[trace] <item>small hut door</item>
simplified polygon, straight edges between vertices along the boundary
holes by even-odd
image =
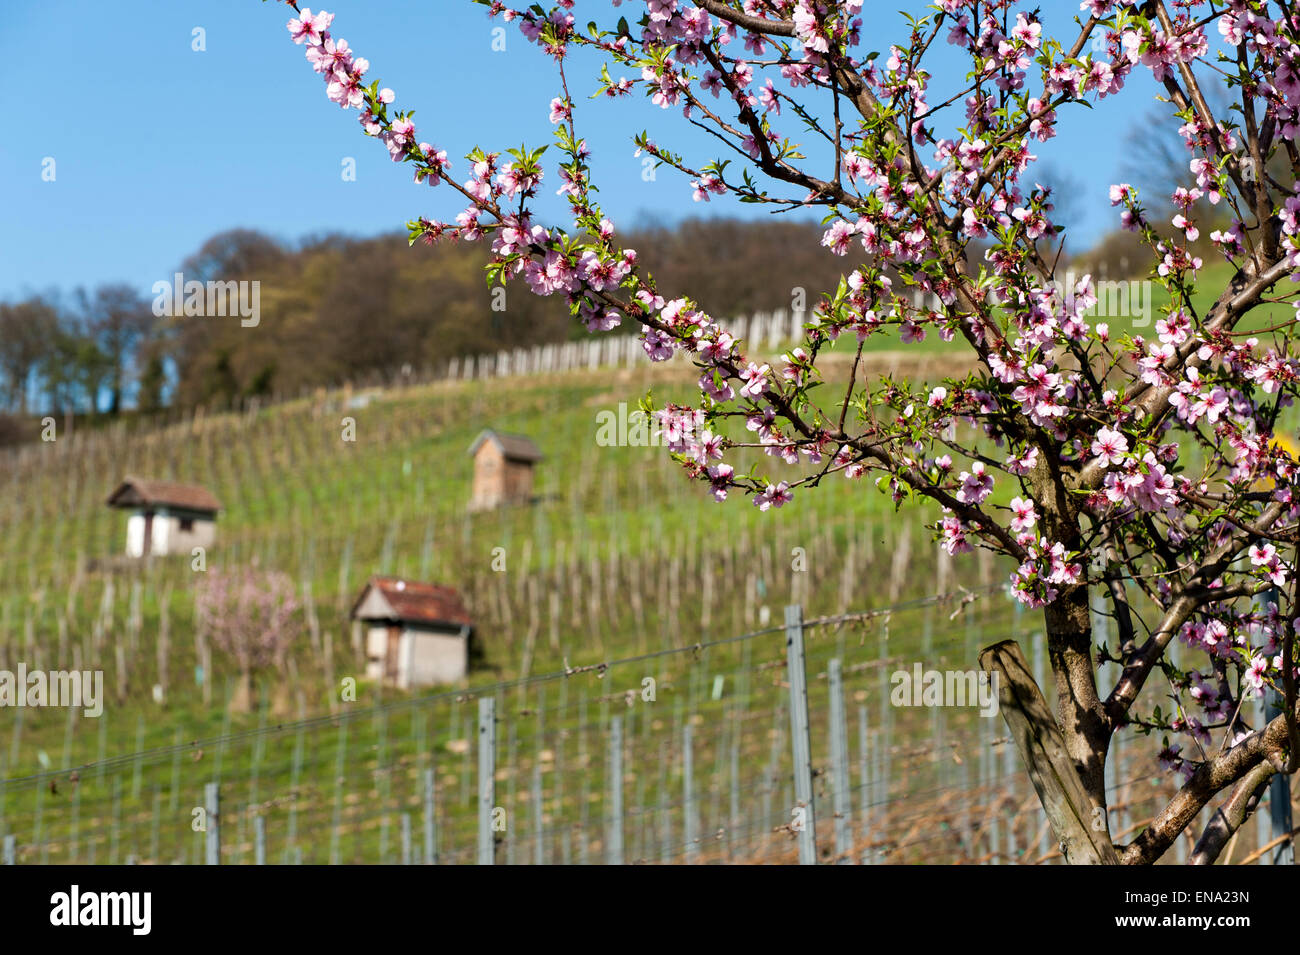
[[[385,680],[389,682],[398,682],[401,662],[400,655],[400,648],[402,628],[396,625],[390,625],[388,628],[385,658]]]
[[[142,556],[149,556],[151,552],[152,544],[154,512],[150,511],[145,511],[144,516],[142,552]]]

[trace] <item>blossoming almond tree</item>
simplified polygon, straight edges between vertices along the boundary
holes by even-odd
[[[236,570],[213,569],[204,574],[195,591],[196,617],[199,625],[217,649],[231,658],[239,669],[239,680],[229,705],[235,711],[248,711],[254,703],[254,679],[258,673],[283,668],[292,643],[300,633],[296,617],[300,608],[292,579],[281,572],[264,572],[255,567],[244,567]],[[273,708],[277,713],[288,712],[288,697],[281,682],[278,686]]]
[[[1150,864],[1217,798],[1220,809],[1199,837],[1194,860],[1211,863],[1254,808],[1270,777],[1300,765],[1292,643],[1300,598],[1296,463],[1271,438],[1297,387],[1291,319],[1260,329],[1259,306],[1294,299],[1288,284],[1300,263],[1295,172],[1300,166],[1300,11],[1288,0],[1156,0],[1052,5],[1050,18],[1012,0],[940,0],[879,56],[863,43],[863,0],[591,0],[580,12],[607,21],[578,27],[574,0],[516,10],[500,0],[477,0],[555,61],[554,150],[544,171],[545,148],[472,152],[461,170],[428,141],[333,28],[334,16],[288,3],[296,13],[287,26],[334,103],[357,111],[362,126],[422,183],[458,191],[467,204],[453,223],[421,218],[409,224],[411,241],[483,241],[491,246],[490,282],[524,281],[538,295],[562,295],[592,333],[633,326],[654,361],[685,351],[699,370],[699,402],[658,409],[660,425],[684,471],[720,500],[744,495],[766,511],[829,479],[873,480],[899,503],[929,499],[942,510],[935,533],[950,555],[984,548],[1013,559],[1013,595],[1044,615],[1057,703],[1053,724],[1092,811],[1105,827],[1105,758],[1115,730],[1129,724],[1171,738],[1163,757],[1181,773],[1179,792],[1131,842],[1114,847],[1106,830],[1104,860]],[[717,157],[684,157],[640,134],[637,149],[681,173],[684,193],[824,212],[828,255],[862,247],[869,260],[822,294],[801,342],[773,369],[679,289],[661,289],[618,238],[595,195],[569,56],[580,47],[602,60],[594,95],[646,98],[713,136]],[[1083,108],[1108,105],[1135,72],[1149,72],[1169,100],[1196,185],[1173,196],[1178,213],[1170,222],[1150,221],[1133,187],[1114,185],[1109,202],[1151,251],[1151,275],[1168,293],[1155,340],[1115,333],[1088,314],[1096,299],[1090,278],[1064,289],[1056,274],[1061,244],[1048,190],[1033,180],[1034,149]],[[968,348],[970,373],[922,387],[865,376],[860,365],[867,340],[895,334],[906,344],[933,334]],[[544,225],[532,213],[546,171],[558,178],[572,221]],[[944,43],[970,67],[953,88],[933,89],[926,65]],[[1089,594],[1103,595],[1119,631],[1118,650],[1093,646]],[[1253,726],[1241,704],[1268,684],[1284,694],[1284,715]],[[847,384],[829,400],[818,360],[833,348],[852,356]],[[1195,249],[1228,263],[1230,279],[1194,296],[1205,266]],[[1228,224],[1201,241],[1195,216],[1208,206]],[[1175,667],[1168,651],[1179,640],[1195,651],[1193,669]],[[740,470],[735,449],[758,448],[766,466]],[[1101,692],[1097,669],[1118,667],[1113,690]]]

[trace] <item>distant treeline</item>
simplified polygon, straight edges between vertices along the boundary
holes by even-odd
[[[249,396],[281,394],[467,355],[564,340],[586,334],[573,322],[563,298],[538,299],[522,282],[509,284],[503,299],[487,286],[483,270],[488,254],[483,244],[408,245],[404,235],[361,239],[329,234],[288,244],[254,231],[234,230],[215,236],[158,281],[172,283],[178,271],[186,282],[258,282],[258,317],[252,326],[231,311],[224,317],[155,315],[155,288],[113,284],[0,304],[0,444],[31,437],[35,420],[45,415],[98,419],[126,413],[147,414],[166,408],[227,407]],[[635,248],[665,296],[688,294],[720,318],[790,306],[796,289],[805,289],[809,306],[858,260],[833,256],[820,245],[821,227],[811,222],[708,219],[667,226],[644,226],[619,237],[625,247]]]

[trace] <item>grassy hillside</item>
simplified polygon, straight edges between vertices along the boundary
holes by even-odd
[[[0,711],[0,775],[7,777],[0,826],[50,862],[86,856],[167,860],[198,852],[188,824],[205,780],[220,778],[239,794],[241,828],[256,815],[273,818],[281,842],[308,822],[320,831],[354,820],[348,845],[309,842],[309,859],[376,860],[398,852],[395,807],[421,807],[420,771],[435,767],[443,819],[472,818],[469,763],[474,688],[500,685],[501,751],[511,753],[510,785],[524,806],[533,763],[547,769],[547,817],[585,816],[583,796],[563,770],[564,746],[606,724],[611,702],[651,672],[663,681],[666,714],[634,727],[645,752],[678,753],[686,723],[726,726],[725,735],[699,737],[700,765],[714,766],[734,744],[737,776],[759,778],[788,758],[768,740],[785,718],[780,688],[761,675],[783,654],[780,634],[699,654],[689,648],[780,623],[783,605],[799,601],[808,617],[876,607],[994,579],[990,564],[941,565],[914,509],[899,514],[870,483],[836,479],[767,515],[740,498],[719,505],[686,479],[661,448],[600,446],[598,416],[653,390],[657,400],[688,399],[694,390],[689,367],[643,368],[445,384],[389,392],[333,393],[244,415],[203,416],[152,434],[88,433],[26,449],[1,464],[0,667],[105,670],[106,714],[95,721],[55,708]],[[208,568],[251,562],[292,575],[309,609],[285,672],[264,675],[262,704],[252,713],[231,712],[233,666],[210,651],[194,625],[194,571],[188,558],[124,562],[125,515],[104,506],[107,492],[125,474],[203,483],[225,504]],[[356,704],[340,700],[341,681],[363,676],[346,611],[366,579],[379,572],[460,587],[477,621],[486,657],[465,691],[411,696],[362,682]],[[484,426],[531,435],[543,450],[535,504],[469,515],[471,441]],[[950,626],[934,607],[888,645],[858,641],[862,661],[937,644]],[[953,660],[969,656],[980,639],[1004,635],[1008,609],[1000,596],[958,630]],[[633,666],[627,687],[583,667],[626,658],[657,661]],[[861,704],[882,671],[864,662],[847,683]],[[670,754],[663,776],[640,795],[649,802],[680,787]],[[848,654],[842,632],[809,669],[823,680],[830,650]],[[288,709],[269,709],[276,685],[291,691]],[[910,371],[886,355],[875,370]],[[289,717],[317,722],[276,730]],[[151,753],[142,760],[114,761],[121,753]],[[558,688],[549,675],[568,669]]]
[[[105,507],[106,493],[126,474],[201,483],[224,502],[211,567],[255,562],[293,575],[314,608],[320,632],[301,642],[300,666],[323,654],[327,634],[345,654],[348,606],[366,579],[375,572],[435,580],[465,589],[499,675],[511,676],[523,662],[504,649],[527,627],[515,605],[531,584],[561,595],[560,622],[542,621],[548,634],[578,625],[571,603],[583,582],[602,577],[610,590],[627,563],[687,565],[666,608],[680,608],[701,586],[705,555],[730,554],[710,602],[716,613],[741,611],[756,595],[731,590],[762,581],[767,603],[777,607],[798,588],[810,599],[859,605],[872,596],[855,586],[826,589],[851,533],[895,539],[893,506],[868,483],[837,479],[799,496],[796,506],[763,514],[738,497],[720,506],[686,478],[660,447],[600,447],[597,438],[602,413],[622,414],[651,388],[658,401],[690,398],[690,371],[676,366],[449,384],[383,393],[335,393],[242,416],[197,417],[186,424],[138,436],[97,433],[35,445],[0,464],[7,492],[0,504],[0,653],[37,652],[49,663],[80,647],[86,660],[115,669],[118,659],[102,659],[104,647],[120,651],[126,666],[111,681],[129,698],[148,694],[159,679],[156,637],[166,616],[168,684],[192,664],[192,572],[189,559],[157,560],[147,567],[114,560],[125,544],[125,514]],[[469,515],[471,462],[466,449],[484,426],[531,435],[547,456],[537,470],[537,501],[531,506]],[[665,638],[664,607],[648,607],[634,625],[615,615],[597,641],[557,635],[574,661]],[[806,582],[790,571],[791,547],[822,548],[823,561],[810,560]],[[678,620],[679,638],[695,637],[696,622]],[[533,668],[561,662],[539,647]],[[495,555],[505,558],[505,573],[492,570]]]

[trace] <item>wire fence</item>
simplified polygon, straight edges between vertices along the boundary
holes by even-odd
[[[0,786],[2,861],[15,863],[550,864],[631,863],[1050,863],[1059,859],[1041,808],[997,715],[981,709],[977,698],[936,705],[900,690],[917,674],[974,672],[979,648],[1010,636],[1023,642],[1041,687],[1047,675],[1044,641],[998,588],[945,594],[877,610],[801,620],[798,607],[786,624],[513,681],[379,703],[352,703],[335,715],[276,723],[262,710],[257,727],[96,760],[83,766],[5,779]],[[1174,793],[1178,781],[1154,762],[1159,742],[1123,732],[1112,748],[1108,769],[1111,833],[1129,839]],[[1191,843],[1181,838],[1170,861],[1184,861]]]

